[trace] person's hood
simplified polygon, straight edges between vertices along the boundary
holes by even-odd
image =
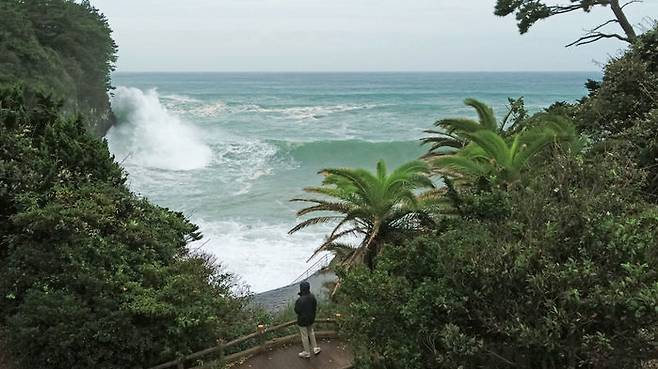
[[[303,295],[306,295],[310,293],[310,286],[309,282],[305,281],[304,281],[300,283],[299,288],[300,286],[300,292],[297,294],[301,296]]]

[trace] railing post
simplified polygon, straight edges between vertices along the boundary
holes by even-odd
[[[219,356],[218,361],[221,367],[222,366],[224,365],[224,360],[225,354],[224,349],[225,351],[224,344],[224,340],[220,338],[218,341],[219,352]]]
[[[260,347],[260,351],[263,352],[265,351],[265,334],[264,336],[265,331],[265,327],[263,324],[259,324],[257,327],[257,331],[259,335],[258,338],[259,343]]]
[[[338,336],[340,334],[339,329],[340,331],[340,327],[342,315],[341,313],[335,313],[335,329]]]

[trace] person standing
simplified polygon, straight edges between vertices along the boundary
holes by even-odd
[[[306,281],[300,282],[300,291],[297,295],[301,296],[296,300],[294,310],[297,315],[297,325],[299,326],[302,343],[304,350],[298,354],[299,358],[311,358],[310,349],[312,346],[313,354],[317,354],[321,353],[321,349],[317,344],[314,332],[313,325],[315,321],[317,306],[317,302],[315,297],[310,291],[310,284]]]

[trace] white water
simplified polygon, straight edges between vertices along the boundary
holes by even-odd
[[[192,116],[214,114],[224,105],[220,103],[205,105],[194,99],[179,95],[168,95],[160,97],[156,90],[143,91],[135,88],[118,87],[113,97],[112,105],[119,122],[106,136],[110,150],[124,166],[129,173],[129,186],[138,194],[147,196],[157,204],[181,211],[199,226],[205,238],[189,246],[193,249],[201,246],[203,251],[215,255],[221,264],[255,292],[261,292],[288,284],[308,267],[306,261],[312,251],[323,239],[323,230],[319,229],[290,236],[286,233],[295,223],[295,210],[288,201],[290,194],[278,194],[282,198],[271,201],[269,192],[277,193],[277,188],[252,189],[259,179],[297,167],[293,160],[282,160],[275,145],[258,139],[226,134],[216,125],[198,125]]]
[[[160,102],[156,90],[151,90],[144,92],[136,88],[118,87],[112,100],[113,110],[122,124],[114,127],[109,131],[107,136],[111,151],[120,160],[126,159],[126,162],[146,167],[169,170],[189,170],[203,168],[211,162],[212,152],[210,148],[203,140],[199,131],[192,125],[182,120],[177,116],[169,112]]]

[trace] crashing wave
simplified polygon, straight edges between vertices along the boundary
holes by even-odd
[[[194,125],[181,119],[175,114],[169,111],[161,102],[157,92],[153,90],[143,91],[136,88],[126,87],[118,87],[115,91],[112,101],[112,107],[117,117],[118,124],[111,129],[106,136],[111,152],[120,160],[124,157],[127,164],[169,170],[189,170],[202,168],[208,165],[212,158],[212,152],[209,146],[203,141],[202,136]]]

